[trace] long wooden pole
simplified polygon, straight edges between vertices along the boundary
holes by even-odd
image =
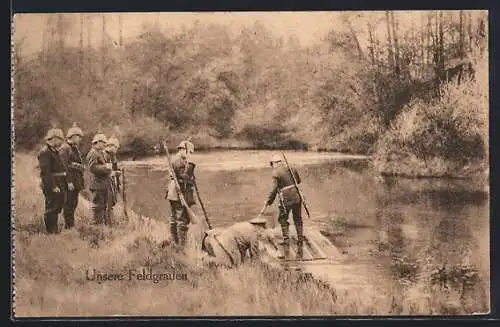
[[[309,218],[310,218],[310,215],[309,210],[306,203],[303,195],[301,189],[300,189],[294,174],[291,168],[288,163],[288,162],[284,153],[282,151],[282,155],[284,159],[286,165],[293,179],[295,186],[297,189],[300,197],[302,201],[301,201]]]

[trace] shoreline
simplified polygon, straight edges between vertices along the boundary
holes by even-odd
[[[210,164],[201,164],[210,170],[233,170],[258,169],[268,167],[267,160],[264,155],[268,156],[272,153],[277,153],[284,152],[288,156],[305,155],[309,157],[304,160],[292,160],[293,164],[299,166],[336,161],[366,161],[376,174],[383,178],[426,179],[440,179],[465,180],[479,178],[484,179],[486,183],[489,181],[489,169],[479,168],[475,167],[469,171],[465,172],[461,169],[453,171],[439,171],[433,172],[428,169],[422,169],[416,165],[404,165],[397,167],[395,162],[388,160],[384,162],[383,167],[378,166],[380,162],[377,163],[378,159],[371,155],[356,154],[323,149],[318,150],[304,149],[265,148],[252,146],[215,146],[211,147],[203,147],[195,151],[194,157],[208,155],[221,155],[235,153],[252,153],[263,159],[256,164],[240,165],[249,159],[244,157],[238,160],[236,155],[232,158],[230,158],[231,162],[224,164],[224,161]],[[148,165],[160,167],[164,166],[163,160],[165,159],[165,152],[158,154],[154,154],[133,158],[133,156],[125,154],[118,155],[119,160],[126,166],[143,166]],[[25,154],[31,156],[36,156],[33,150],[22,150],[15,151],[15,154]],[[236,164],[239,167],[228,167],[232,164]],[[176,151],[169,151],[172,156]]]

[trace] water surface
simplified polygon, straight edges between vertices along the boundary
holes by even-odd
[[[302,189],[311,213],[310,219],[304,213],[304,223],[317,225],[349,258],[352,262],[368,264],[396,284],[416,276],[426,267],[469,265],[478,269],[482,273],[483,283],[489,283],[489,196],[483,184],[470,180],[380,178],[370,167],[366,158],[323,153],[287,152],[288,161],[297,166],[303,180]],[[255,217],[262,207],[272,186],[271,171],[268,160],[273,153],[268,151],[227,151],[198,154],[192,158],[197,164],[197,180],[199,189],[210,220],[214,226],[227,226],[237,222]],[[127,169],[129,205],[137,212],[167,222],[170,215],[169,203],[164,199],[167,182],[166,161],[164,156],[137,162],[124,162]],[[277,226],[277,208],[274,204],[265,214],[271,226]],[[194,210],[201,214],[201,206],[195,205]]]

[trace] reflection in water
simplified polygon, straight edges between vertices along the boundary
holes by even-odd
[[[390,260],[390,273],[394,279],[413,278],[426,265],[435,266],[469,264],[481,268],[487,282],[489,278],[489,241],[489,222],[488,197],[481,185],[477,186],[469,181],[458,181],[438,179],[416,179],[376,178],[364,162],[339,161],[326,164],[300,166],[298,170],[303,180],[302,188],[314,220],[327,228],[332,235],[341,235],[349,241],[348,253],[361,259],[370,257],[370,251],[375,251]],[[210,219],[215,226],[223,226],[254,217],[260,210],[272,186],[271,169],[256,169],[237,171],[197,171],[197,183]],[[170,211],[164,196],[167,184],[167,173],[143,168],[130,168],[129,199],[134,209],[145,215],[159,219],[167,219]],[[275,205],[265,214],[272,226],[276,225],[277,209]],[[196,212],[202,213],[198,203],[194,208]],[[339,239],[333,239],[335,244],[340,244]],[[303,212],[306,225],[308,219]],[[343,229],[340,234],[337,229]]]

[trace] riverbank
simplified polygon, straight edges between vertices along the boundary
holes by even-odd
[[[418,178],[440,178],[463,179],[472,179],[479,180],[486,185],[489,184],[489,166],[486,161],[474,160],[467,164],[461,163],[457,163],[453,161],[435,157],[425,160],[418,159],[415,155],[404,155],[372,156],[371,165],[375,171],[384,176],[391,177]]]
[[[160,220],[148,219],[129,211],[130,220],[110,229],[99,230],[90,225],[89,203],[82,200],[77,211],[75,229],[56,235],[46,235],[42,220],[43,198],[40,191],[35,158],[18,152],[15,157],[15,174],[24,178],[15,180],[14,240],[15,254],[15,298],[16,316],[42,315],[61,316],[118,315],[319,315],[335,314],[346,315],[389,314],[444,314],[467,313],[471,310],[458,299],[460,295],[452,292],[432,297],[424,284],[418,284],[412,292],[402,294],[391,289],[374,295],[369,289],[345,290],[332,290],[316,280],[305,279],[298,273],[277,271],[264,265],[246,265],[228,271],[205,267],[188,257],[179,255],[168,243],[169,229],[167,224]],[[151,280],[128,279],[128,274],[124,281],[109,281],[101,283],[87,280],[86,271],[95,269],[100,272],[115,273],[125,273],[133,270],[141,272],[143,268],[158,273],[181,273],[187,275],[187,280],[165,280],[155,283]],[[117,208],[117,220],[122,221],[121,211]]]

